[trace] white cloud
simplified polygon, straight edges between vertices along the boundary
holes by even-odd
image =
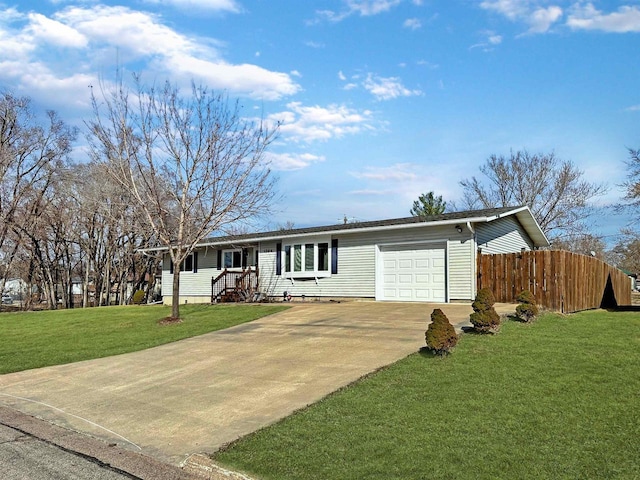
[[[66,25],[55,20],[51,20],[43,15],[36,13],[32,13],[28,16],[30,23],[25,32],[32,35],[37,41],[41,41],[50,45],[55,45],[65,47],[69,47],[82,48],[87,46],[88,42],[86,36],[79,32],[73,28]]]
[[[411,19],[406,19],[403,24],[403,27],[408,29],[415,30],[419,29],[423,26],[420,20],[416,18],[409,18]]]
[[[571,10],[567,21],[567,25],[574,30],[596,30],[615,33],[640,32],[640,7],[636,6],[620,6],[616,12],[606,14],[596,9],[593,3],[580,4],[576,3]]]
[[[389,182],[405,182],[417,180],[417,176],[415,172],[417,169],[416,165],[409,163],[399,163],[386,167],[375,167],[367,166],[361,171],[353,172],[355,171],[349,172],[354,178],[362,179]]]
[[[514,20],[527,14],[529,0],[485,0],[480,3],[480,7],[487,10],[492,10],[503,15],[512,20]]]
[[[339,70],[338,74],[338,78],[342,81],[346,81],[346,77],[341,70],[340,72]]]
[[[439,64],[435,64],[425,60],[419,60],[415,63],[420,66],[424,66],[432,70],[438,69],[439,68]]]
[[[559,6],[551,6],[547,8],[540,8],[534,11],[529,17],[528,23],[530,24],[529,33],[543,33],[549,30],[551,26],[561,18],[563,11]]]
[[[379,100],[388,100],[400,97],[414,96],[423,94],[420,90],[411,90],[405,87],[398,77],[379,77],[369,73],[363,84],[364,88]]]
[[[95,44],[110,47],[116,46],[122,48],[136,57],[140,57],[152,55],[166,55],[203,53],[204,49],[192,40],[185,36],[160,23],[156,17],[148,13],[131,10],[126,7],[109,7],[100,5],[93,8],[72,7],[55,14],[56,19],[68,25],[87,36]]]
[[[305,45],[311,48],[320,49],[325,47],[325,44],[320,42],[311,41],[307,41],[306,40]]]
[[[322,10],[316,11],[317,18],[335,22],[339,22],[355,14],[362,16],[371,16],[386,12],[390,10],[401,3],[401,0],[343,0],[344,8],[338,12],[331,10]]]
[[[153,70],[156,78],[166,77],[179,84],[189,85],[192,80],[232,94],[267,100],[275,100],[297,93],[301,87],[291,78],[296,74],[271,71],[254,64],[231,64],[225,61],[218,49],[219,42],[211,38],[199,38],[182,34],[162,23],[160,18],[150,13],[132,10],[126,7],[114,7],[97,5],[90,7],[69,6],[49,17],[39,14],[20,15],[14,10],[6,10],[0,14],[3,22],[0,26],[0,62],[10,62],[20,58],[24,72],[13,83],[41,85],[59,82],[63,85],[67,79],[80,75],[93,77],[117,60],[121,67],[127,69],[131,64],[136,71]],[[0,82],[16,74],[12,71],[0,70]]]
[[[213,62],[190,56],[173,55],[163,60],[163,65],[173,78],[180,78],[186,85],[192,78],[201,79],[203,83],[214,89],[221,90],[227,90],[254,98],[268,100],[277,100],[285,96],[293,95],[298,92],[300,87],[291,81],[289,74],[270,71],[258,66],[250,64],[234,65],[219,61]]]
[[[480,3],[481,8],[499,13],[512,21],[517,21],[526,23],[529,27],[527,33],[531,34],[547,32],[563,15],[563,9],[556,5],[551,5],[547,7],[540,6],[540,0],[485,0]]]
[[[388,11],[392,8],[400,4],[401,0],[346,0],[346,3],[349,9],[358,13],[362,16],[376,15],[380,13]]]
[[[232,0],[146,0],[147,3],[156,4],[164,4],[173,6],[180,9],[190,10],[194,9],[238,13],[242,10],[241,9],[236,1]]]
[[[635,105],[625,108],[625,111],[632,112],[636,112],[640,111],[640,103],[639,105]]]
[[[265,159],[269,162],[271,167],[275,170],[282,171],[287,171],[303,169],[315,163],[321,162],[325,162],[325,157],[306,153],[296,154],[298,153],[279,153],[267,152],[265,155]]]
[[[299,102],[290,102],[287,106],[288,110],[269,115],[266,120],[271,123],[280,122],[280,135],[294,141],[302,141],[306,142],[321,141],[374,130],[373,121],[373,115],[371,111],[365,110],[360,112],[342,105],[331,105],[327,107],[313,106],[304,106]]]

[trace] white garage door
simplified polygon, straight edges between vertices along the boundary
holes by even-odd
[[[383,282],[378,291],[382,300],[405,301],[446,302],[445,287],[445,248],[441,245],[404,245],[402,246],[389,246],[381,247],[382,267],[382,275],[378,278]]]

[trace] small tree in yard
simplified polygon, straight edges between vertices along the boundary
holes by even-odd
[[[118,182],[131,197],[141,215],[139,228],[148,231],[156,244],[166,248],[174,266],[173,275],[172,318],[179,318],[179,296],[180,270],[201,239],[218,231],[224,231],[238,222],[268,212],[274,184],[264,157],[265,150],[274,139],[278,128],[270,129],[260,122],[255,123],[242,117],[238,102],[228,102],[227,96],[212,93],[204,87],[192,86],[191,94],[183,96],[178,88],[167,83],[161,88],[145,87],[135,76],[136,92],[131,96],[121,81],[112,89],[103,89],[99,99],[93,96],[93,118],[87,123],[92,154],[95,160],[102,165],[109,176]]]
[[[518,295],[517,300],[519,304],[516,308],[516,316],[524,322],[529,323],[533,321],[537,316],[539,312],[538,308],[535,302],[535,298],[529,290],[525,290]]]
[[[425,333],[425,337],[427,348],[437,355],[446,355],[458,343],[458,337],[453,327],[444,313],[441,309],[434,309],[431,315],[431,321]]]
[[[500,323],[500,317],[494,309],[495,299],[491,290],[486,288],[478,291],[475,301],[471,304],[474,311],[470,316],[470,320],[475,330],[480,333],[494,333],[499,329]]]

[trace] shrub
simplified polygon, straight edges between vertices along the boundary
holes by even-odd
[[[446,355],[458,343],[458,337],[453,327],[444,313],[441,309],[434,309],[431,315],[431,321],[425,333],[425,337],[427,348],[437,355]]]
[[[529,290],[525,290],[519,294],[516,300],[521,303],[516,307],[516,316],[524,322],[528,323],[533,321],[537,316],[539,312],[538,308],[535,302],[535,298]]]
[[[145,296],[145,292],[142,290],[137,290],[133,295],[132,299],[132,303],[138,305],[142,304],[144,300]]]
[[[495,310],[493,306],[495,302],[495,299],[492,293],[489,289],[481,289],[477,294],[475,301],[471,304],[474,311],[470,316],[470,320],[473,325],[475,331],[482,333],[494,333],[499,329],[500,323],[500,317]]]

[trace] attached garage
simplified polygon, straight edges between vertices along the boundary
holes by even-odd
[[[446,294],[446,244],[423,244],[393,245],[379,246],[376,300],[399,301],[443,302],[447,301]]]

